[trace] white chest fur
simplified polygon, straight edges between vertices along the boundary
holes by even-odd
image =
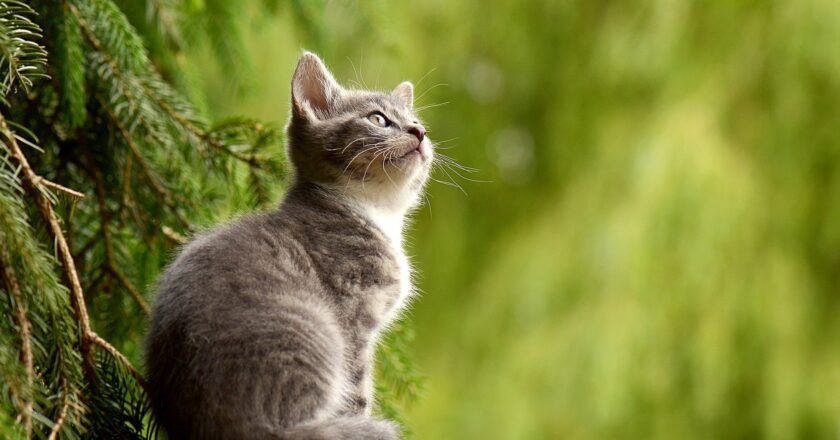
[[[389,323],[402,310],[412,290],[410,261],[405,254],[402,242],[402,231],[404,223],[404,215],[401,213],[395,213],[387,210],[383,210],[368,206],[363,208],[366,217],[380,229],[384,234],[387,241],[396,260],[399,272],[399,296],[396,302],[392,307],[387,320]]]

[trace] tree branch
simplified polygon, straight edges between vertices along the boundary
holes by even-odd
[[[67,412],[70,404],[68,397],[68,391],[66,386],[66,382],[63,378],[62,382],[63,398],[63,403],[60,411],[59,416],[52,428],[48,437],[48,440],[56,440],[63,426],[67,416]]]
[[[104,349],[121,362],[124,366],[143,388],[148,394],[149,390],[149,386],[145,379],[132,364],[125,355],[124,355],[97,334],[92,331],[89,335],[92,342]]]
[[[99,102],[101,107],[105,110],[121,134],[121,135],[144,172],[152,187],[158,194],[160,198],[186,230],[193,230],[189,222],[178,210],[174,202],[174,196],[169,190],[165,188],[140,152],[140,150],[126,128],[122,125],[117,117],[113,114],[111,110],[103,101],[99,95],[95,96]]]
[[[21,357],[25,368],[27,389],[24,394],[33,392],[34,374],[33,360],[31,344],[31,325],[27,317],[27,313],[18,281],[12,265],[11,257],[5,243],[0,241],[0,264],[3,268],[2,274],[3,282],[11,294],[15,305],[15,319],[20,329],[21,345]],[[33,408],[32,395],[21,397],[22,403],[22,419],[27,439],[32,437],[32,414]]]
[[[95,382],[94,360],[89,341],[86,335],[90,333],[90,324],[83,294],[73,258],[57,217],[53,210],[50,202],[41,190],[42,181],[37,174],[33,171],[18,144],[15,135],[8,126],[4,117],[0,114],[0,131],[6,140],[11,152],[11,156],[20,166],[25,189],[35,201],[39,211],[56,243],[60,260],[64,269],[64,274],[69,285],[71,294],[71,303],[78,320],[81,329],[80,348],[86,370],[90,380]]]
[[[66,187],[46,179],[40,176],[36,176],[38,180],[34,183],[43,185],[57,190],[65,193],[73,197],[80,199],[86,197],[83,193]]]
[[[49,230],[57,246],[59,255],[71,293],[71,304],[76,315],[80,328],[80,350],[88,377],[93,386],[96,382],[94,353],[92,349],[92,344],[96,344],[105,349],[122,363],[144,388],[148,392],[145,380],[125,356],[91,330],[90,321],[85,303],[84,296],[74,261],[57,216],[52,208],[51,204],[41,190],[42,181],[39,181],[38,176],[32,169],[17,142],[14,134],[8,126],[4,117],[0,113],[0,132],[6,139],[12,157],[20,167],[22,175],[22,181],[26,190],[35,201],[44,220],[48,224]]]
[[[82,145],[87,163],[88,172],[94,181],[100,218],[102,235],[106,260],[105,264],[107,269],[124,287],[138,304],[146,315],[149,315],[150,309],[148,304],[139,291],[131,282],[128,278],[118,267],[115,256],[111,232],[109,225],[110,217],[106,204],[106,197],[104,181],[101,173],[94,162],[92,154],[86,145]]]

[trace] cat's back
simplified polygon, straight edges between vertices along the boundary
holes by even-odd
[[[200,234],[181,249],[171,265],[166,269],[159,282],[154,316],[159,320],[178,319],[186,315],[193,318],[200,317],[201,312],[211,313],[218,309],[230,311],[239,305],[245,307],[256,299],[280,296],[285,292],[311,288],[315,279],[306,251],[295,237],[295,226],[283,210],[266,213],[245,216]]]

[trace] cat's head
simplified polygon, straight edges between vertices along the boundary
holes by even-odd
[[[426,136],[426,130],[413,110],[413,85],[409,82],[403,82],[390,93],[345,89],[338,84],[321,60],[314,54],[305,52],[299,60],[292,82],[292,113],[287,128],[287,153],[294,167],[297,180],[312,182],[344,191],[370,202],[406,208],[414,204],[428,177],[433,157],[432,143]]]

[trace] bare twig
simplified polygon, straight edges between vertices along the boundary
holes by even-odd
[[[160,228],[164,236],[165,237],[174,243],[178,245],[183,245],[189,240],[184,236],[175,231],[170,227],[165,225]]]
[[[66,187],[46,179],[40,176],[36,176],[38,180],[34,183],[43,185],[65,193],[73,197],[81,199],[85,197],[85,194],[75,190]]]
[[[11,257],[5,243],[0,242],[0,265],[3,269],[2,274],[3,282],[11,294],[15,304],[15,320],[20,329],[21,345],[21,357],[26,373],[26,389],[22,398],[22,420],[26,434],[26,438],[32,438],[32,416],[33,406],[31,393],[33,392],[34,374],[33,360],[31,344],[31,325],[27,317],[27,313],[18,281],[12,265]]]

